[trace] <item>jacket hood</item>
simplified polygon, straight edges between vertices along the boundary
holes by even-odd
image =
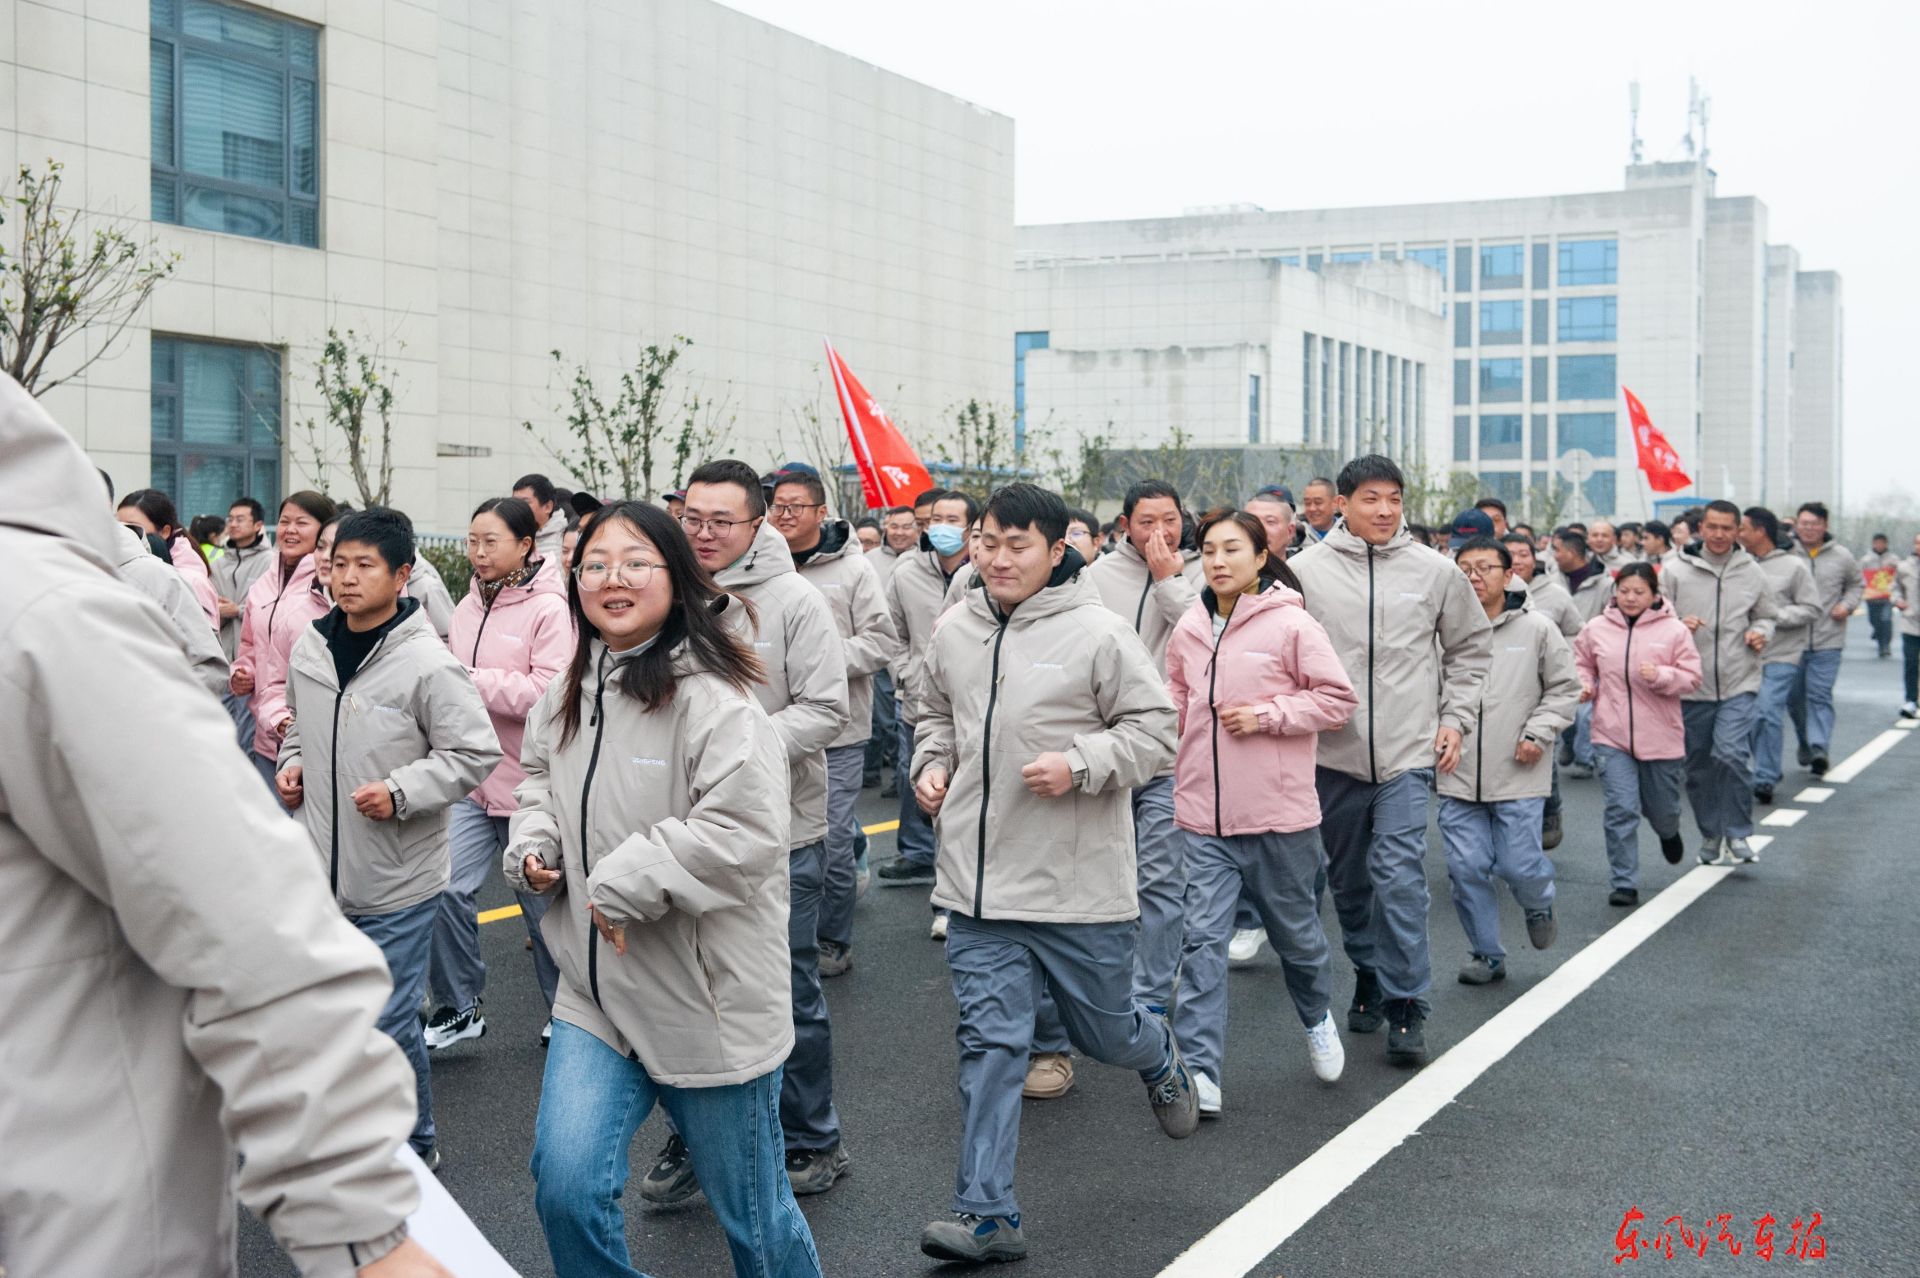
[[[1238,620],[1274,609],[1290,607],[1304,607],[1304,597],[1298,592],[1275,580],[1257,594],[1243,595],[1234,607],[1233,618]],[[1202,588],[1199,601],[1206,617],[1211,618],[1216,610],[1217,593],[1210,586]]]
[[[401,597],[398,601],[396,614],[380,628],[392,635],[399,636],[408,623],[422,609],[419,601],[409,597]],[[346,616],[337,605],[328,614],[313,623],[313,627],[326,639],[330,641],[346,627]]]
[[[1349,528],[1342,516],[1320,541],[1331,549],[1349,556],[1364,558],[1371,545]],[[1392,537],[1382,545],[1371,548],[1376,555],[1388,555],[1414,544],[1408,527],[1404,521]]]
[[[1504,611],[1492,623],[1497,626],[1504,624],[1509,617],[1529,611],[1532,605],[1531,597],[1528,591],[1508,589],[1505,593]]]
[[[1753,561],[1754,557],[1736,542],[1730,550],[1725,564],[1717,569],[1707,558],[1703,541],[1696,540],[1690,543],[1675,559],[1675,563],[1691,565],[1709,573],[1722,576],[1736,567],[1742,560]]]
[[[1086,605],[1101,606],[1098,592],[1082,573],[1087,561],[1071,546],[1066,546],[1060,563],[1056,565],[1046,585],[1015,607],[1012,621],[1025,623]],[[1004,619],[998,605],[984,587],[984,577],[976,575],[976,579],[968,589],[968,607],[978,608],[998,623]]]
[[[730,590],[759,585],[780,575],[795,572],[793,558],[785,540],[768,520],[763,519],[752,543],[742,557],[715,575],[718,583]]]
[[[124,554],[124,543],[116,533],[98,472],[71,437],[46,412],[42,406],[9,376],[0,375],[0,457],[5,459],[8,495],[0,507],[0,523],[73,542],[92,554],[102,569],[110,572]]]
[[[1669,621],[1680,625],[1678,618],[1664,597],[1656,595],[1648,609],[1630,623],[1635,627]],[[1629,628],[1629,620],[1619,607],[1616,599],[1610,599],[1597,619],[1623,630]]]
[[[111,561],[114,567],[119,568],[134,562],[143,557],[151,557],[151,551],[144,536],[127,525],[116,525],[120,534],[121,545],[118,552]]]
[[[851,553],[865,553],[859,546],[858,539],[853,536],[852,524],[845,520],[828,520],[821,526],[821,539],[808,559],[808,563],[819,563],[844,557]]]

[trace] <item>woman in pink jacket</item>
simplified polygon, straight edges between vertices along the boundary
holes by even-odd
[[[1314,1074],[1328,1083],[1340,1077],[1345,1057],[1330,1011],[1332,963],[1313,888],[1322,862],[1315,770],[1318,732],[1343,726],[1357,705],[1356,695],[1323,627],[1305,610],[1299,582],[1279,557],[1269,555],[1263,523],[1244,511],[1216,511],[1202,520],[1196,531],[1207,588],[1175,627],[1166,651],[1169,689],[1181,720],[1175,779],[1175,821],[1186,837],[1186,933],[1173,1029],[1193,1075],[1201,1117],[1219,1117],[1226,1019],[1226,974],[1236,903],[1244,895],[1255,907],[1282,961],[1289,993],[1306,1030]]]
[[[121,521],[167,543],[170,562],[181,574],[215,631],[220,628],[217,594],[212,581],[210,567],[181,523],[175,505],[169,496],[160,490],[148,488],[130,492],[121,499],[115,515]]]
[[[1659,594],[1654,566],[1643,562],[1625,565],[1616,575],[1613,597],[1601,615],[1587,622],[1574,641],[1575,662],[1583,685],[1581,701],[1593,703],[1592,738],[1605,798],[1604,826],[1611,881],[1610,905],[1631,907],[1638,904],[1638,824],[1643,815],[1659,837],[1666,861],[1678,864],[1684,848],[1679,829],[1685,746],[1681,697],[1701,685],[1702,665],[1691,634]]]
[[[291,718],[284,696],[288,664],[294,641],[305,628],[330,610],[325,596],[315,593],[313,552],[321,529],[335,518],[335,503],[318,492],[302,491],[287,497],[281,506],[276,527],[277,563],[261,574],[248,591],[244,605],[241,633],[229,685],[235,696],[247,696],[254,723],[252,750],[255,766],[272,789],[280,743]]]
[[[450,810],[451,879],[441,895],[433,933],[429,984],[434,1010],[424,1033],[430,1051],[484,1034],[486,1026],[480,1007],[486,975],[479,944],[475,899],[491,867],[497,867],[507,843],[509,817],[516,811],[515,789],[526,777],[520,761],[526,717],[573,655],[574,638],[560,570],[532,557],[539,525],[526,501],[512,497],[483,501],[471,518],[466,551],[474,572],[469,591],[455,609],[448,636],[449,647],[468,670],[486,706],[504,756],[483,784]],[[550,897],[520,892],[523,920],[533,944],[535,972],[550,1010],[559,975],[537,927]]]

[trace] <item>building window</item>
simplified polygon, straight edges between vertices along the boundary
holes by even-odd
[[[1561,286],[1613,284],[1617,282],[1618,249],[1616,239],[1579,241],[1561,241],[1558,250],[1558,281]]]
[[[1558,300],[1558,340],[1563,342],[1572,341],[1614,341],[1617,335],[1617,298],[1610,295],[1594,297],[1563,297]]]
[[[1454,388],[1453,403],[1462,406],[1472,404],[1472,365],[1470,360],[1454,360]]]
[[[150,0],[152,220],[312,247],[318,245],[318,28],[219,0]]]
[[[1383,354],[1376,349],[1370,352],[1366,428],[1365,434],[1369,451],[1377,451],[1381,446],[1380,441],[1387,425],[1383,412],[1382,383]]]
[[[1309,443],[1312,439],[1315,334],[1304,333],[1302,352],[1302,443]]]
[[[1407,260],[1422,264],[1437,272],[1441,278],[1443,289],[1447,278],[1447,249],[1443,246],[1442,247],[1416,248],[1407,250],[1405,256]]]
[[[1500,499],[1516,512],[1522,503],[1522,473],[1517,471],[1482,471],[1478,475],[1480,492]]]
[[[1616,357],[1611,355],[1558,356],[1558,400],[1612,400],[1616,394]]]
[[[1548,324],[1551,302],[1546,298],[1536,298],[1531,301],[1531,343],[1536,344],[1545,344],[1551,341]]]
[[[1531,385],[1530,402],[1537,403],[1544,403],[1548,401],[1549,358],[1545,356],[1533,356],[1530,362]]]
[[[1480,250],[1480,286],[1483,289],[1524,287],[1525,246],[1520,244],[1483,245]]]
[[[1588,514],[1611,516],[1616,509],[1616,473],[1611,469],[1595,471],[1582,482],[1582,489]]]
[[[1281,265],[1297,267],[1301,262],[1298,254],[1275,256],[1269,259],[1273,263]]]
[[[1455,247],[1455,291],[1459,293],[1470,293],[1473,287],[1473,249],[1469,244]]]
[[[1612,412],[1564,413],[1559,415],[1557,455],[1564,456],[1571,451],[1580,450],[1596,457],[1615,457],[1616,414]]]
[[[1479,455],[1481,460],[1521,460],[1523,455],[1524,418],[1517,414],[1483,415],[1480,420],[1479,439]]]
[[[1425,416],[1424,363],[1415,364],[1413,383],[1414,401],[1414,415],[1413,436],[1418,445],[1412,451],[1417,454],[1417,460],[1424,460]]]
[[[1523,326],[1525,307],[1521,300],[1482,302],[1480,306],[1479,338],[1481,345],[1524,344]]]
[[[1248,406],[1248,443],[1260,443],[1260,376],[1252,373],[1249,377]]]
[[[1371,251],[1361,250],[1337,251],[1330,254],[1329,260],[1334,263],[1364,263],[1373,261],[1373,255]]]
[[[1523,395],[1524,361],[1518,358],[1481,359],[1479,378],[1479,398],[1481,403],[1519,402]]]
[[[1352,397],[1353,385],[1350,366],[1352,347],[1350,343],[1340,342],[1338,353],[1338,447],[1344,456],[1350,451]]]
[[[1306,263],[1307,269],[1314,272],[1318,272],[1321,267],[1323,259],[1322,254],[1311,253],[1307,255]]]
[[[1533,289],[1544,291],[1550,287],[1550,263],[1551,247],[1546,241],[1540,241],[1531,245],[1531,272]]]
[[[151,413],[151,485],[170,494],[184,516],[225,512],[238,497],[252,496],[269,511],[277,510],[281,495],[281,362],[279,352],[259,346],[209,342],[157,335],[152,338]]]
[[[1334,342],[1324,337],[1320,341],[1321,358],[1320,377],[1320,442],[1324,445],[1330,442],[1331,407],[1333,383],[1332,370]]]
[[[1470,305],[1463,305],[1454,311],[1454,345],[1458,348],[1470,348],[1473,342],[1472,323],[1472,315]]]
[[[1015,332],[1014,419],[1016,452],[1024,448],[1026,419],[1026,367],[1028,351],[1038,349],[1048,349],[1050,345],[1050,333],[1046,331]]]
[[[1530,458],[1537,464],[1548,457],[1548,416],[1544,414],[1535,414],[1531,416],[1530,429]]]
[[[1454,419],[1454,430],[1453,457],[1456,462],[1471,462],[1472,419],[1468,416],[1458,414]]]

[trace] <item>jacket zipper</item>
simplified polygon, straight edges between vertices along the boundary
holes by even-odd
[[[999,683],[999,659],[1009,619],[1002,617],[996,634],[990,672],[989,697],[985,713],[981,752],[982,760],[982,792],[978,825],[978,843],[973,917],[977,920],[983,917],[984,872],[991,779],[991,733]]]
[[[1375,749],[1375,705],[1374,682],[1375,646],[1375,575],[1373,546],[1368,545],[1368,570],[1369,580],[1368,611],[1367,722],[1370,780],[1374,784],[1378,784],[1377,759]]]
[[[1212,722],[1211,735],[1213,772],[1214,810],[1217,837],[1223,837],[1222,806],[1218,741],[1219,726],[1215,694],[1218,658],[1225,633],[1231,622],[1230,614],[1224,621],[1220,633],[1215,639],[1212,657],[1209,664],[1209,709]]]
[[[583,880],[590,871],[588,832],[588,807],[591,789],[604,736],[604,691],[606,675],[606,655],[603,651],[600,662],[591,724],[595,729],[595,735],[582,785],[580,805],[581,857]],[[591,995],[597,1007],[602,1005],[598,986],[597,963],[599,932],[590,922],[588,972]]]
[[[1721,700],[1721,649],[1722,597],[1724,579],[1723,575],[1716,575],[1716,596],[1714,626],[1714,656],[1716,701]]]
[[[1135,629],[1137,634],[1142,633],[1144,617],[1144,608],[1154,582],[1150,568],[1149,568],[1136,611]]]
[[[485,627],[491,615],[491,610],[498,598],[498,593],[494,598],[483,602],[483,616],[475,635],[471,665],[477,668],[480,644],[483,636]]]
[[[1483,802],[1484,764],[1484,752],[1483,745],[1485,736],[1484,721],[1484,698],[1476,708],[1476,758],[1475,771],[1476,775],[1475,802]]]
[[[339,861],[340,855],[338,761],[340,752],[338,731],[341,707],[352,679],[369,665],[384,646],[387,636],[383,635],[336,692],[331,723],[332,739],[329,762],[330,792],[332,811],[330,826],[330,887],[337,902],[339,896]]]
[[[1631,680],[1632,676],[1631,649],[1634,626],[1630,620],[1628,627],[1623,659],[1623,676],[1626,687],[1629,718],[1629,757],[1637,758],[1635,739],[1634,690]]]

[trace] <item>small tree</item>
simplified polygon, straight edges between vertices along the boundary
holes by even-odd
[[[836,513],[846,514],[844,472],[840,469],[852,463],[852,447],[837,407],[829,414],[820,407],[825,388],[820,384],[820,370],[816,365],[816,392],[811,400],[786,406],[782,421],[776,429],[776,446],[780,453],[779,462],[797,458],[811,464],[818,470],[829,493],[840,499],[836,503]],[[852,491],[860,492],[857,481]]]
[[[692,391],[683,402],[679,429],[675,437],[671,481],[673,488],[678,489],[684,486],[688,474],[704,461],[724,453],[726,443],[731,437],[736,420],[731,408],[731,386],[717,399]]]
[[[654,473],[669,444],[668,430],[678,428],[674,440],[676,454],[683,443],[690,455],[699,441],[687,437],[687,421],[672,422],[665,410],[671,372],[691,340],[676,334],[665,345],[649,344],[640,350],[633,367],[620,374],[618,394],[609,402],[596,386],[585,364],[575,366],[567,386],[568,403],[561,411],[570,443],[556,444],[529,420],[522,426],[559,465],[597,496],[654,498]],[[549,352],[556,369],[564,370],[566,361],[559,349]]]
[[[934,442],[936,456],[955,467],[955,484],[985,495],[1023,460],[1014,448],[1012,416],[1003,416],[999,408],[991,404],[984,405],[977,399],[970,399],[954,411],[952,432]]]
[[[329,443],[336,440],[346,455],[346,463],[363,505],[388,505],[392,484],[392,419],[397,371],[379,362],[379,351],[359,349],[359,336],[352,328],[343,333],[331,326],[315,366],[315,384],[325,416],[326,431],[311,417],[304,421],[301,464],[312,469],[314,481],[324,486],[333,461]]]
[[[1556,474],[1550,480],[1529,485],[1525,499],[1525,509],[1529,519],[1539,532],[1559,526],[1568,508],[1573,490],[1572,483]]]
[[[1030,423],[1027,429],[1027,454],[1038,459],[1041,471],[1070,504],[1090,509],[1109,494],[1113,466],[1110,443],[1111,420],[1106,425],[1106,431],[1094,434],[1078,433],[1070,445],[1064,444],[1049,421],[1038,426]]]
[[[1470,506],[1479,495],[1478,479],[1472,472],[1448,470],[1436,474],[1408,470],[1407,475],[1407,488],[1404,494],[1404,510],[1407,521],[1433,527],[1448,527],[1456,514]]]
[[[0,226],[8,206],[19,209],[19,252],[11,254],[0,240],[0,367],[36,397],[80,375],[119,345],[133,320],[159,283],[175,272],[180,256],[156,253],[151,239],[135,237],[126,219],[93,220],[79,210],[61,210],[58,203],[63,165],[50,159],[43,173],[23,164],[17,172],[17,188],[0,193]],[[63,373],[49,377],[46,366],[53,353],[90,329],[97,334],[91,350]]]

